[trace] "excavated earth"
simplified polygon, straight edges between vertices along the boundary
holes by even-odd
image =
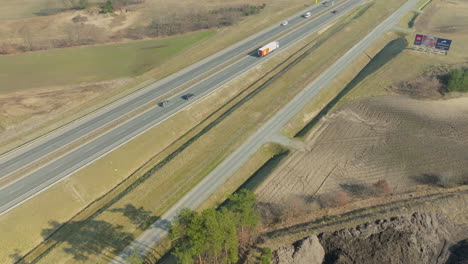
[[[296,242],[291,245],[284,246],[274,251],[274,264],[303,264],[326,263],[358,263],[362,264],[387,263],[419,263],[456,264],[468,263],[468,230],[465,225],[459,225],[440,214],[434,213],[414,213],[409,215],[403,215],[362,224],[355,227],[332,232],[322,233],[317,236],[312,235]]]

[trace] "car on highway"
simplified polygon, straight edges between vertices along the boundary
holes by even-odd
[[[163,107],[165,107],[169,102],[169,100],[165,100],[161,102],[158,104],[158,106]]]
[[[307,18],[311,16],[311,12],[307,12],[302,16],[305,18]]]
[[[338,10],[334,10],[330,13],[336,14],[340,12]]]
[[[280,24],[283,26],[284,26],[288,25],[288,21],[285,21]]]
[[[193,93],[188,93],[190,94],[186,94],[181,97],[181,98],[185,100],[189,100],[195,95]]]

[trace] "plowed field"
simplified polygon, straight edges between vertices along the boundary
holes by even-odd
[[[468,97],[439,101],[422,101],[400,96],[382,96],[356,101],[343,105],[335,112],[322,120],[306,140],[310,150],[295,153],[281,164],[256,191],[259,202],[272,203],[280,203],[292,198],[299,198],[309,202],[319,195],[342,190],[353,196],[366,196],[370,191],[369,186],[379,180],[386,179],[393,187],[395,192],[409,191],[413,186],[422,184],[440,186],[459,184],[468,180]]]

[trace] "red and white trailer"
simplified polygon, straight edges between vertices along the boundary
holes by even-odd
[[[279,48],[279,42],[275,41],[273,42],[271,42],[262,47],[258,50],[258,56],[261,57],[266,55],[276,49]]]

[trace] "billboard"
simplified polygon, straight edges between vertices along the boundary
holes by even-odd
[[[447,51],[450,47],[452,40],[434,37],[432,36],[418,34],[415,36],[414,45],[415,45],[433,49],[438,49]]]
[[[452,40],[440,38],[438,38],[436,44],[435,48],[437,49],[444,50],[448,51],[450,47]]]

